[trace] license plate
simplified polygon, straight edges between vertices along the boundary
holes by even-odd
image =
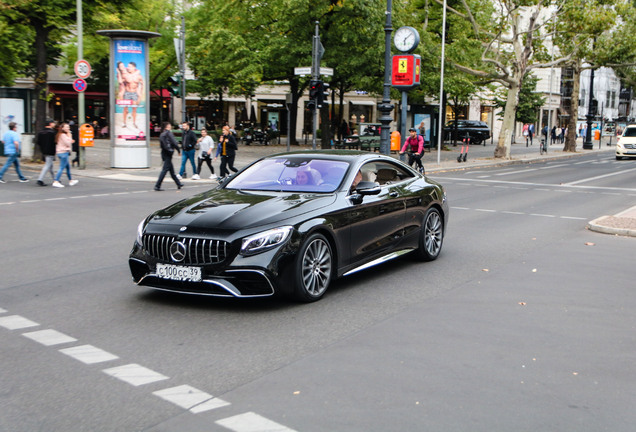
[[[157,264],[156,273],[161,278],[180,281],[200,282],[202,278],[201,273],[201,268],[197,267],[181,266],[166,264],[161,264]]]

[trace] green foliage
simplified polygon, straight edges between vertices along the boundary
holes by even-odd
[[[515,121],[523,123],[536,123],[538,110],[542,107],[545,102],[545,98],[541,94],[536,92],[536,87],[539,80],[537,77],[531,74],[525,74],[519,94],[519,100],[516,111]],[[497,108],[503,110],[506,105],[506,99],[507,93],[504,89],[500,89],[496,94],[494,101]],[[501,111],[500,116],[504,113]]]

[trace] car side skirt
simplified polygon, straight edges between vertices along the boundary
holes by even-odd
[[[396,251],[395,251],[376,259],[366,263],[351,270],[350,270],[343,274],[343,276],[347,276],[354,273],[358,272],[383,263],[397,258],[408,253],[412,252],[416,248],[408,248]]]

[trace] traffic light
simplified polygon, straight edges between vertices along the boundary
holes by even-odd
[[[329,94],[329,87],[330,87],[329,83],[324,82],[320,82],[319,91],[317,99],[317,104],[319,108],[321,108],[325,100],[328,98]]]
[[[310,82],[309,93],[310,99],[315,100],[319,97],[318,96],[322,91],[322,82],[318,80],[311,80]]]
[[[180,97],[181,91],[181,80],[179,75],[175,75],[168,78],[168,90],[172,95],[176,97]]]

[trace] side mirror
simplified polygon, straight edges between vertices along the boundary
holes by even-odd
[[[377,183],[373,182],[366,181],[362,181],[357,185],[356,190],[359,194],[364,196],[367,195],[377,195],[381,192],[381,188]]]

